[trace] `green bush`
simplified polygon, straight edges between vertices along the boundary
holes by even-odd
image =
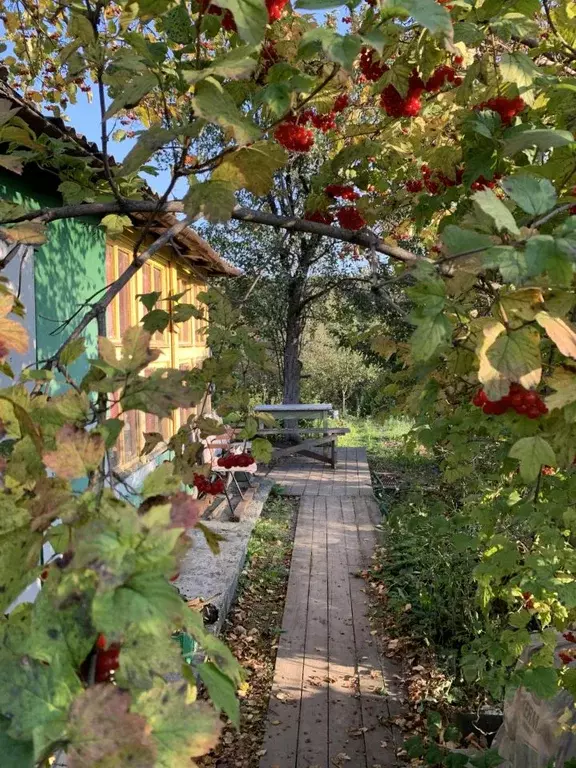
[[[388,599],[387,608],[394,614],[396,630],[421,639],[447,655],[457,656],[461,648],[475,637],[481,625],[482,619],[477,609],[476,588],[473,571],[477,563],[476,553],[464,547],[458,547],[462,531],[462,522],[454,517],[448,518],[433,506],[428,509],[400,503],[384,525],[384,545],[379,552],[374,577],[385,584]]]

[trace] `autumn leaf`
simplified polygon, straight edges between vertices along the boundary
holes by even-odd
[[[40,245],[46,242],[46,230],[44,225],[40,223],[30,222],[25,222],[6,228],[0,228],[0,236],[10,243],[19,243],[31,245]]]
[[[156,747],[150,734],[147,722],[143,716],[130,712],[132,697],[129,693],[111,685],[102,684],[90,687],[77,697],[71,707],[68,729],[70,743],[67,754],[69,768],[88,768],[92,766],[115,765],[129,765],[135,768],[151,768],[156,765]]]
[[[576,359],[576,331],[572,325],[567,321],[561,318],[553,316],[546,312],[542,311],[537,314],[535,319],[538,323],[546,332],[548,336],[554,343],[563,355]]]
[[[506,330],[503,324],[495,320],[487,319],[481,323],[483,336],[477,352],[480,364],[478,376],[490,400],[497,400],[506,395],[512,382],[518,382],[528,389],[536,386],[541,379],[540,336],[534,329],[527,327],[516,330]]]
[[[171,505],[170,514],[170,527],[175,528],[182,528],[186,529],[194,527],[200,516],[200,503],[190,495],[185,492],[178,492],[170,498]]]
[[[5,356],[11,351],[22,354],[27,351],[29,343],[28,334],[25,328],[19,323],[6,316],[12,311],[14,303],[14,298],[9,294],[0,294],[0,358]]]
[[[43,461],[47,468],[52,470],[56,475],[65,479],[72,480],[83,476],[96,469],[104,455],[104,439],[99,435],[67,425],[59,430],[56,436],[57,448],[53,451],[43,452]]]
[[[545,401],[547,406],[550,410],[560,409],[572,403],[576,402],[576,371],[563,368],[558,368],[547,381],[548,386],[557,391],[553,394],[548,396]]]

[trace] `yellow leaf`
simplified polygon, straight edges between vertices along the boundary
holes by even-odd
[[[53,451],[45,452],[42,457],[44,464],[58,476],[68,480],[72,480],[84,476],[89,472],[96,469],[103,456],[105,447],[103,438],[97,434],[91,434],[84,430],[77,430],[72,426],[68,425],[61,428],[56,435],[57,448]]]
[[[29,342],[27,331],[22,325],[6,316],[12,309],[14,302],[14,298],[8,294],[2,294],[0,297],[0,357],[5,357],[9,351],[13,351],[22,354],[27,351]]]
[[[540,309],[537,305],[541,305],[544,301],[541,288],[531,287],[501,295],[500,302],[508,321],[518,318],[522,320],[533,321]]]
[[[35,222],[24,222],[14,225],[8,228],[0,228],[0,235],[9,242],[33,245],[42,245],[46,240],[46,230],[43,224]]]
[[[546,312],[542,311],[536,315],[536,320],[541,327],[545,330],[548,336],[554,343],[563,355],[576,359],[576,331],[570,323],[558,317],[555,317]]]
[[[500,334],[505,331],[505,327],[501,322],[488,318],[480,320],[481,335],[477,349],[477,353],[479,360],[479,367],[478,376],[479,380],[484,386],[488,398],[492,400],[497,400],[509,393],[509,384],[507,380],[492,364],[488,358],[487,353],[488,349],[492,346]]]

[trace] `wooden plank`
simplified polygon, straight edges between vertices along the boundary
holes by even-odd
[[[361,499],[343,499],[342,506],[346,535],[346,547],[353,619],[355,633],[362,717],[367,767],[379,765],[385,768],[397,765],[396,753],[401,744],[401,740],[396,730],[388,725],[392,713],[388,699],[394,697],[392,671],[384,677],[382,662],[374,639],[370,633],[369,621],[367,617],[368,601],[363,588],[364,582],[357,574],[363,568],[367,566],[366,553],[362,551],[356,517],[356,508]]]
[[[284,613],[273,682],[269,703],[267,726],[263,747],[266,751],[260,762],[260,768],[296,768],[296,763],[303,677],[311,561],[310,543],[313,533],[313,504],[304,499],[300,502]]]
[[[311,766],[328,767],[328,642],[327,555],[326,505],[325,500],[315,497],[313,501],[314,513],[314,526],[311,544],[312,559],[308,606],[305,655],[303,677],[297,764],[298,768],[307,768]]]
[[[279,449],[275,449],[273,456],[274,459],[278,459],[283,457],[302,452],[324,444],[331,443],[334,438],[332,437],[320,437],[316,438],[311,438],[300,443],[295,444],[285,448]]]
[[[275,429],[270,428],[258,429],[258,435],[271,435],[280,434],[278,435],[297,433],[295,434],[320,433],[323,435],[342,435],[347,434],[350,432],[349,428],[336,428],[314,427],[306,427],[302,428],[294,428],[296,429],[289,428],[285,429],[281,428]]]
[[[344,524],[340,499],[330,498],[326,500],[328,533],[327,538],[328,563],[329,681],[329,765],[349,764],[357,768],[366,768],[366,757],[362,726],[361,704],[358,693],[358,680],[356,662],[356,649],[347,561]]]

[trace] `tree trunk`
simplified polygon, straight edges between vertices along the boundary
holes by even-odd
[[[283,364],[283,403],[288,404],[292,403],[296,404],[300,402],[301,366],[299,357],[303,330],[303,322],[301,302],[304,281],[297,277],[291,281],[288,291],[288,301],[286,331],[286,339]]]

